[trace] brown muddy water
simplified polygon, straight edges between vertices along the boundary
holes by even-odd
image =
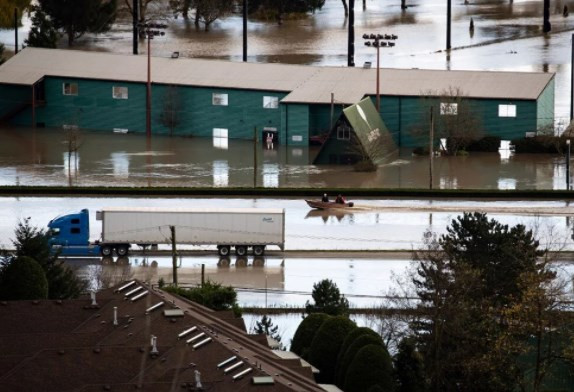
[[[428,157],[412,156],[411,150],[403,150],[396,154],[390,163],[379,167],[376,172],[355,172],[352,167],[337,165],[311,165],[318,150],[315,146],[307,148],[279,146],[269,150],[264,145],[242,140],[229,140],[227,148],[216,147],[210,138],[187,138],[163,136],[154,136],[149,143],[142,135],[81,131],[79,150],[68,153],[65,131],[58,129],[0,128],[0,185],[135,186],[228,187],[264,187],[268,188],[289,187],[316,188],[332,187],[353,188],[429,188]],[[566,161],[563,156],[546,154],[514,154],[507,150],[502,150],[497,153],[473,153],[468,156],[450,157],[443,156],[434,158],[434,189],[566,189]]]
[[[574,12],[574,0],[551,0],[551,13],[552,33],[545,36],[541,34],[543,8],[541,0],[486,0],[452,1],[452,51],[446,54],[446,0],[407,0],[408,10],[400,10],[400,0],[383,2],[368,0],[364,11],[360,0],[356,2],[355,21],[356,45],[355,65],[362,66],[366,60],[375,64],[375,50],[363,46],[362,33],[392,33],[399,36],[395,47],[381,51],[381,63],[383,67],[410,68],[556,72],[556,121],[563,126],[569,119],[569,101],[571,37],[574,26],[574,14],[568,17],[562,15],[564,5]],[[281,26],[274,21],[249,20],[248,28],[249,38],[248,61],[339,66],[347,66],[347,23],[340,0],[327,0],[324,7],[312,15],[297,20],[286,20]],[[154,39],[152,46],[153,55],[166,57],[179,50],[181,57],[202,57],[242,61],[242,21],[240,15],[234,14],[214,23],[209,32],[196,28],[192,22],[170,16],[165,36]],[[77,42],[76,49],[105,51],[128,54],[132,51],[130,19],[118,19],[111,32],[95,36],[87,34]],[[14,48],[14,31],[0,29],[0,40],[9,50]],[[30,21],[26,16],[19,34],[22,43],[30,28]],[[162,1],[150,4],[150,13],[155,14],[161,13]],[[139,53],[145,56],[145,46],[142,42]],[[469,30],[471,17],[474,23],[474,31]],[[60,47],[67,47],[64,38]]]

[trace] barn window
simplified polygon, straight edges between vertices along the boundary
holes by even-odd
[[[342,124],[337,127],[337,139],[342,140],[350,140],[351,130],[351,128],[347,125],[346,124]]]
[[[264,96],[263,99],[263,107],[269,109],[277,109],[278,107],[278,97],[268,96]]]
[[[228,106],[228,94],[218,93],[213,93],[212,96],[212,104],[216,106]]]
[[[506,104],[500,104],[498,108],[499,117],[516,117],[516,105],[510,104],[504,105]]]
[[[63,83],[63,95],[77,96],[78,94],[78,84],[76,83]]]
[[[440,115],[457,115],[458,113],[458,104],[456,103],[441,103],[440,106]]]
[[[113,86],[113,98],[116,99],[128,99],[128,87]]]

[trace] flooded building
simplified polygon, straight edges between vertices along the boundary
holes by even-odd
[[[224,145],[228,139],[253,139],[295,146],[305,146],[313,139],[330,131],[344,109],[368,97],[377,102],[376,70],[371,68],[323,67],[280,64],[240,63],[214,60],[174,58],[151,58],[151,133],[156,134],[208,137]],[[137,56],[67,50],[26,48],[0,67],[0,122],[17,125],[92,129],[109,132],[146,133],[146,100],[148,64],[146,56]],[[554,73],[458,71],[407,69],[381,69],[380,74],[380,106],[378,110],[397,147],[414,147],[428,144],[429,108],[433,106],[436,119],[465,118],[464,125],[471,121],[482,135],[499,136],[504,139],[518,138],[552,125],[554,120]]]

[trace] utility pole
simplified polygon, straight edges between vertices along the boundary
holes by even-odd
[[[203,287],[205,283],[205,264],[202,264],[201,267],[201,287]]]
[[[243,62],[247,62],[247,28],[248,8],[248,0],[243,0]]]
[[[329,133],[333,129],[334,111],[334,93],[331,93],[331,99],[330,124]]]
[[[151,39],[157,36],[164,36],[166,32],[162,31],[168,27],[164,24],[146,23],[138,25],[138,30],[143,36],[147,38],[147,72],[146,95],[146,136],[151,139],[151,132],[152,134],[151,125],[151,93],[151,43]]]
[[[398,39],[398,36],[393,34],[364,34],[362,39],[365,39],[365,45],[369,47],[375,47],[376,49],[377,62],[376,75],[376,90],[377,110],[380,116],[380,47],[388,47],[390,48],[395,46],[394,40]]]
[[[447,37],[446,48],[448,52],[451,48],[451,9],[452,11],[451,2],[453,0],[447,0]]]
[[[354,30],[354,0],[349,0],[349,9],[348,32],[348,67],[355,67],[354,58],[354,43],[355,39]]]
[[[136,55],[138,54],[138,50],[139,28],[138,30],[139,22],[139,6],[138,1],[140,0],[132,0],[132,12],[133,16],[132,20],[133,28],[132,36],[133,42],[133,54]]]
[[[19,45],[18,42],[18,8],[14,8],[14,21],[15,39],[15,54],[17,54]]]
[[[434,122],[433,109],[434,109],[431,105],[430,112],[430,122],[429,145],[429,189],[433,190],[433,172],[434,140]]]
[[[571,43],[572,47],[571,48],[571,85],[570,100],[571,98],[570,107],[570,121],[571,123],[574,118],[574,34],[572,34]]]
[[[253,165],[254,168],[253,173],[253,188],[255,189],[257,185],[257,128],[255,125],[254,130],[254,137],[253,141],[254,147],[254,155],[253,160],[254,158]]]
[[[176,239],[176,233],[175,226],[170,226],[171,235],[172,251],[172,265],[173,283],[176,287],[178,286],[177,265],[177,260]]]

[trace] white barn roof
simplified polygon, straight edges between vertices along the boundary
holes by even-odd
[[[282,101],[293,103],[330,103],[332,92],[336,103],[354,104],[364,96],[376,94],[376,69],[337,67],[325,67],[279,64],[246,63],[215,60],[152,57],[152,83],[274,91],[280,91],[288,94]],[[464,96],[475,98],[536,100],[555,75],[552,73],[514,72],[457,71],[406,69],[385,69],[381,70],[380,92],[383,95],[408,96],[437,95],[449,88],[458,88]],[[27,48],[0,66],[0,83],[31,85],[45,76],[51,76],[145,83],[147,79],[147,56],[140,56],[70,50]]]

